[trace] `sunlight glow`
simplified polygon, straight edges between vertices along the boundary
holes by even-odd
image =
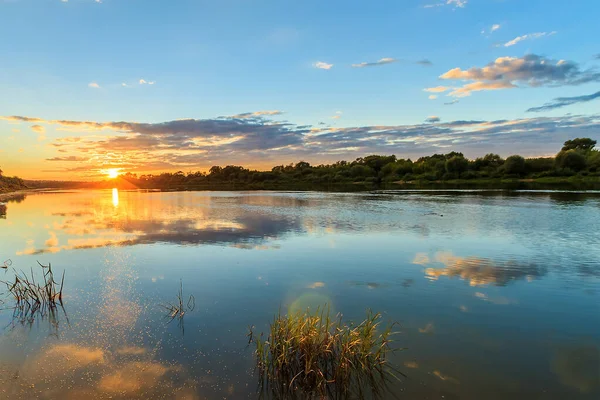
[[[106,174],[107,174],[109,178],[113,179],[118,177],[120,174],[119,169],[113,169],[115,168],[106,170]]]

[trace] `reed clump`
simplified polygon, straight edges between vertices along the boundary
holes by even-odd
[[[381,314],[368,311],[365,320],[357,325],[344,323],[340,314],[331,319],[329,308],[324,307],[312,314],[308,312],[289,315],[278,314],[270,325],[270,330],[265,340],[263,333],[257,336],[250,327],[249,337],[250,342],[255,344],[256,369],[259,377],[259,392],[264,396],[280,399],[352,399],[379,398],[388,391],[390,381],[399,379],[403,374],[390,364],[389,357],[394,351],[402,350],[393,346],[394,324],[381,327]]]
[[[6,295],[14,300],[14,311],[13,318],[21,322],[33,322],[36,316],[40,316],[43,318],[49,314],[51,317],[55,315],[58,308],[63,308],[63,291],[65,274],[64,270],[59,284],[55,279],[51,264],[43,265],[38,262],[42,272],[41,277],[37,278],[32,267],[29,276],[26,272],[14,270],[15,275],[14,280],[8,281],[0,281],[0,284],[6,286],[7,290]]]

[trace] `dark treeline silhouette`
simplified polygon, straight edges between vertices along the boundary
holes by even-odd
[[[462,153],[454,152],[421,157],[416,160],[398,158],[394,155],[371,155],[351,161],[339,161],[332,164],[311,165],[303,160],[294,164],[274,166],[270,171],[250,170],[237,165],[213,166],[206,172],[182,172],[138,175],[131,173],[124,174],[115,179],[93,182],[25,181],[30,188],[59,188],[64,189],[87,188],[104,188],[180,190],[214,190],[275,189],[298,190],[312,189],[325,190],[362,190],[405,183],[428,184],[452,184],[457,183],[491,185],[504,181],[530,181],[550,184],[576,180],[595,184],[600,183],[600,151],[595,149],[596,141],[588,138],[579,138],[567,141],[555,157],[525,158],[515,154],[504,159],[496,154],[489,154],[473,160],[465,158]]]
[[[2,169],[0,167],[0,193],[10,192],[25,189],[27,188],[23,180],[17,177],[10,177],[4,176]]]
[[[256,171],[233,165],[211,167],[208,172],[188,172],[164,173],[156,175],[138,175],[130,173],[122,175],[119,179],[119,186],[154,189],[216,188],[223,187],[259,189],[264,188],[291,187],[302,188],[310,185],[363,184],[370,186],[395,182],[439,182],[477,180],[528,179],[582,177],[600,177],[600,151],[594,149],[596,141],[588,138],[577,138],[566,142],[556,157],[526,158],[516,155],[509,156],[505,159],[496,154],[489,154],[473,160],[466,159],[462,153],[454,152],[423,157],[414,161],[410,159],[400,159],[393,155],[389,156],[371,155],[351,161],[341,161],[331,164],[312,165],[303,161],[293,164],[275,166],[269,171]],[[105,185],[110,185],[111,181],[106,181]]]

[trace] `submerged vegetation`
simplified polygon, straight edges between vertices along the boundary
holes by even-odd
[[[252,327],[248,335],[250,342],[255,344],[256,367],[259,377],[259,391],[264,396],[280,399],[300,399],[323,398],[333,399],[368,398],[380,398],[386,391],[389,381],[403,376],[388,360],[390,353],[399,350],[392,346],[393,324],[381,329],[381,315],[369,311],[364,321],[357,325],[349,325],[344,323],[340,314],[331,319],[329,308],[321,308],[314,315],[308,312],[289,315],[277,315],[271,324],[268,336],[264,339],[264,334],[256,335]]]
[[[55,279],[51,264],[45,265],[38,263],[42,271],[41,277],[37,277],[32,267],[30,274],[14,270],[14,280],[4,281],[0,281],[7,291],[3,294],[13,301],[13,323],[17,322],[21,324],[33,324],[38,316],[42,319],[47,317],[52,325],[57,327],[58,323],[58,313],[59,307],[64,313],[63,302],[63,292],[65,275],[64,270],[59,284]],[[3,263],[2,268],[7,269],[11,264],[9,260]]]

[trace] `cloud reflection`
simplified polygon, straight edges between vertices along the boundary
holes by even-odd
[[[437,252],[433,258],[423,253],[417,253],[412,263],[427,267],[425,271],[426,277],[432,280],[436,280],[443,276],[451,278],[458,278],[469,282],[469,286],[483,286],[487,285],[504,286],[518,280],[526,280],[530,281],[544,276],[547,272],[545,268],[532,264],[523,264],[515,261],[499,262],[486,258],[468,257],[462,257],[456,256],[450,252]]]
[[[72,343],[54,343],[45,348],[34,357],[26,361],[16,377],[0,379],[6,393],[11,393],[11,399],[77,399],[88,398],[92,399],[109,398],[146,399],[153,398],[176,399],[198,399],[196,383],[189,378],[182,367],[152,360],[150,353],[142,348],[129,347],[119,348],[114,351]]]

